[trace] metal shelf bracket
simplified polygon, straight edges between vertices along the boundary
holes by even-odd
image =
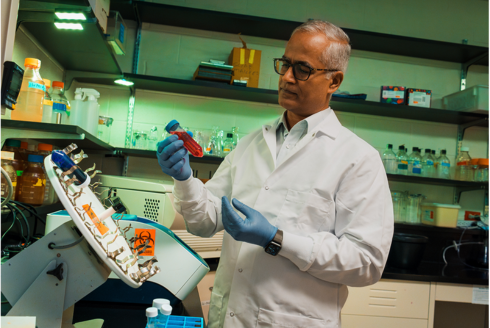
[[[462,192],[478,190],[484,190],[488,189],[483,185],[479,187],[481,188],[475,187],[455,187],[454,200],[454,204],[459,204]]]
[[[463,141],[465,130],[468,128],[482,124],[488,125],[488,117],[482,119],[473,121],[465,124],[462,124],[458,125],[457,135],[456,154],[457,155],[458,155]]]

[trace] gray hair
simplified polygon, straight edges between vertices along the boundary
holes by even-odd
[[[337,69],[341,71],[345,74],[350,56],[351,50],[350,39],[346,33],[339,27],[329,22],[320,20],[309,20],[298,27],[293,31],[291,36],[297,32],[316,33],[322,33],[328,40],[332,41],[324,51],[320,59],[327,69]],[[326,78],[329,78],[333,72],[327,74]]]

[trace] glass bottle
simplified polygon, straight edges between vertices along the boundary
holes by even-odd
[[[396,156],[397,166],[397,174],[403,175],[407,175],[408,173],[408,157],[404,146],[399,146],[399,150]]]
[[[226,138],[223,143],[223,155],[225,156],[229,154],[234,148],[233,135],[232,133],[228,133]]]
[[[64,94],[64,83],[59,81],[53,81],[51,89],[51,95],[53,103],[52,123],[61,123],[66,124],[67,122],[70,109],[70,105],[67,99]],[[62,115],[61,116],[61,122],[58,122],[57,119],[58,114]]]
[[[47,79],[43,79],[45,86],[46,90],[44,95],[43,106],[43,111],[42,122],[47,123],[52,123],[53,105],[53,101],[51,95],[49,94],[49,90],[51,86],[51,81]]]
[[[461,147],[460,153],[459,154],[456,159],[456,179],[459,180],[467,181],[469,178],[469,167],[471,159],[471,158],[469,154],[469,147]]]
[[[422,170],[422,159],[420,155],[420,151],[418,147],[413,147],[412,153],[409,158],[409,171],[412,175],[421,176]]]
[[[207,155],[216,156],[217,156],[217,152],[216,147],[217,149],[216,141],[216,137],[215,135],[211,135],[207,146],[206,147],[205,152]]]
[[[11,115],[12,120],[40,122],[42,121],[43,113],[43,103],[45,91],[45,86],[40,74],[39,71],[41,64],[40,60],[33,58],[26,58],[24,64],[25,68],[21,88],[17,99],[17,103],[14,110],[12,110]]]
[[[440,178],[446,179],[450,179],[450,162],[446,155],[446,151],[444,148],[442,151],[441,149],[441,154],[437,161],[438,161],[437,172],[437,176]]]
[[[432,152],[431,149],[425,149],[425,152],[421,162],[422,166],[422,175],[425,177],[434,177],[435,170],[434,167],[434,160],[432,156]]]
[[[27,165],[27,156],[24,149],[23,151],[20,147],[22,143],[19,140],[7,139],[2,150],[12,152],[14,153],[14,160],[12,160],[12,164],[17,174],[18,180],[18,184],[23,171]]]
[[[43,205],[49,205],[55,203],[55,192],[47,175],[46,170],[44,164],[44,160],[46,156],[50,155],[53,149],[53,145],[40,143],[38,145],[38,154],[42,156],[43,156],[43,161],[42,165],[46,178],[45,194],[44,198]]]
[[[239,134],[238,136],[239,127],[233,127],[232,130],[233,138],[234,148],[235,150],[236,146],[238,143],[240,139]]]
[[[7,173],[12,183],[13,188],[13,192],[10,196],[11,200],[15,198],[17,183],[17,175],[16,171],[11,163],[13,162],[15,153],[6,151],[1,151],[1,166]],[[9,192],[9,186],[2,175],[1,182],[1,197],[6,197]]]
[[[153,126],[150,130],[149,132],[148,139],[148,149],[151,150],[156,150],[158,141],[158,130],[157,126]]]
[[[43,201],[44,201],[45,185],[46,176],[45,175],[42,167],[43,157],[39,155],[28,155],[28,166],[24,171],[22,175],[21,180],[18,186],[18,201],[29,204],[34,205],[42,205]]]
[[[157,323],[158,309],[154,307],[151,307],[146,309],[147,323],[147,324],[146,328],[156,328]]]
[[[396,173],[397,163],[397,159],[395,154],[393,151],[393,146],[392,144],[388,144],[386,149],[382,156],[382,159],[384,167],[385,167],[386,173],[392,174]]]
[[[162,325],[166,325],[169,317],[170,316],[172,311],[172,307],[168,304],[163,304],[160,309],[159,311],[158,320],[158,324]]]

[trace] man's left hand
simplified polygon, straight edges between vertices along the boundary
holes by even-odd
[[[231,200],[235,208],[246,216],[244,221],[233,209],[227,197],[223,195],[222,200],[222,221],[225,229],[235,240],[258,245],[265,248],[274,237],[278,228],[270,224],[268,220],[259,212],[240,202],[236,199]]]

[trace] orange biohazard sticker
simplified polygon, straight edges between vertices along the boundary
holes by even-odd
[[[145,251],[142,253],[138,255],[143,256],[154,256],[155,248],[156,229],[135,229],[135,234],[136,240],[133,247],[134,248],[138,251],[142,250],[144,246],[143,245],[148,241],[147,247]],[[138,246],[142,246],[138,249],[137,248]]]
[[[110,229],[103,224],[102,223],[93,210],[90,205],[87,204],[82,206],[85,211],[97,228],[102,235],[103,235],[108,231]]]

